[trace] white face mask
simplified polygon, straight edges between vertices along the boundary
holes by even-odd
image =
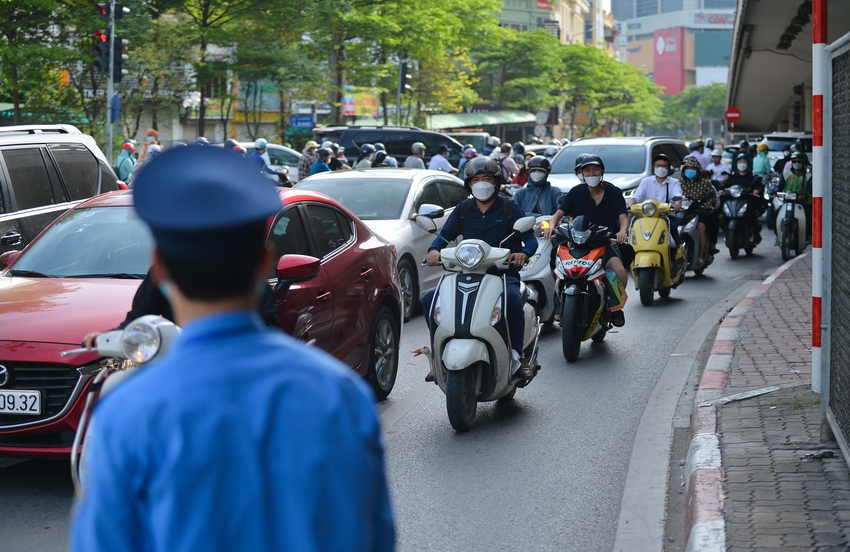
[[[742,172],[746,172],[748,165],[747,163],[738,163],[737,166],[738,170]]]
[[[479,181],[471,185],[472,191],[472,195],[478,200],[486,203],[488,201],[495,195],[495,188],[493,184],[485,181]]]
[[[793,169],[797,170],[801,170],[803,167],[803,163],[799,163],[795,162],[796,163],[792,163],[792,165]]]
[[[602,180],[602,176],[584,176],[583,179],[586,184],[591,187],[595,187],[599,185]]]
[[[545,172],[537,170],[538,171],[533,171],[529,174],[529,178],[532,182],[537,183],[543,182],[546,176]]]
[[[659,178],[665,178],[668,174],[669,172],[667,168],[663,167],[656,167],[654,170],[654,174]]]

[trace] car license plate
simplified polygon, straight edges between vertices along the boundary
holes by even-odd
[[[26,390],[14,391],[4,391],[0,390],[0,413],[13,413],[20,414],[37,415],[41,414],[41,397],[39,391],[30,391]]]

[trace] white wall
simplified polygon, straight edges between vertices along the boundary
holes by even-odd
[[[729,67],[696,67],[696,86],[701,86],[713,83],[727,83]]]

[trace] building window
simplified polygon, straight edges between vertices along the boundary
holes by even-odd
[[[662,13],[678,12],[683,10],[683,0],[661,0],[661,9]]]
[[[704,4],[703,9],[736,9],[736,0],[704,0]]]
[[[658,0],[636,0],[636,17],[642,17],[656,15],[658,14]]]
[[[612,5],[612,13],[615,19],[621,21],[634,18],[635,17],[634,8],[634,0],[613,0]]]

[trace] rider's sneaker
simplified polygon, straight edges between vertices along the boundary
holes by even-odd
[[[430,372],[426,375],[425,380],[425,381],[430,383],[435,381],[435,378],[433,372]]]
[[[625,319],[624,314],[622,311],[611,312],[611,322],[613,326],[618,327],[623,327],[625,323]]]

